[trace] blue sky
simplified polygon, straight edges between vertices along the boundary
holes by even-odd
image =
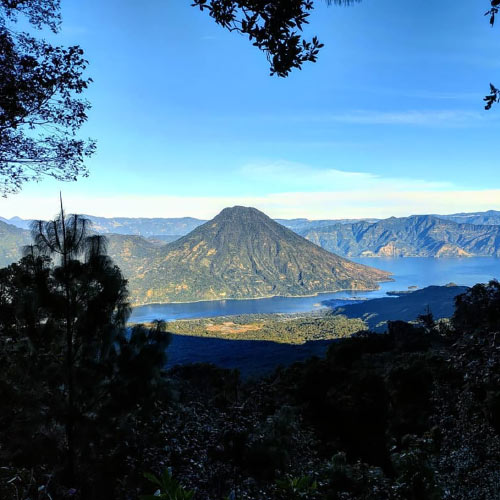
[[[61,188],[69,210],[106,216],[185,216],[210,217],[229,204],[253,205],[276,217],[303,217],[316,218],[404,216],[408,214],[500,209],[500,183],[498,176],[500,157],[500,106],[486,113],[481,102],[490,81],[500,83],[500,26],[491,30],[484,14],[490,2],[462,0],[421,1],[369,0],[350,8],[329,7],[318,0],[306,36],[317,35],[325,45],[316,64],[308,64],[285,80],[269,76],[267,59],[243,37],[216,26],[207,15],[190,6],[190,0],[118,0],[74,2],[63,0],[63,29],[56,39],[62,44],[81,44],[90,63],[88,73],[95,81],[86,94],[93,106],[82,134],[98,140],[98,153],[88,162],[91,177],[67,185],[49,179],[26,186],[21,194],[0,200],[0,216],[49,217],[57,208],[57,194]]]

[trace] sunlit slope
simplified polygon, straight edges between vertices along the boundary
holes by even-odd
[[[479,256],[500,256],[500,227],[492,225],[478,225],[459,223],[430,216],[413,216],[402,218],[389,218],[374,223],[362,222],[351,224],[337,224],[325,227],[309,228],[299,232],[302,236],[328,250],[349,257],[456,257]]]
[[[231,298],[252,298],[278,295],[297,296],[347,289],[362,290],[378,288],[377,282],[389,279],[389,273],[357,264],[326,251],[274,221],[254,208],[234,207],[225,209],[216,217],[178,240],[162,247],[148,246],[148,255],[142,259],[139,271],[135,275],[129,265],[124,266],[124,260],[132,259],[135,251],[130,247],[130,255],[111,253],[117,264],[126,269],[133,302],[144,303],[205,300]]]

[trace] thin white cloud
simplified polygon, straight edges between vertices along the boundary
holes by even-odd
[[[369,94],[385,96],[397,96],[402,97],[436,101],[436,100],[451,101],[457,100],[476,101],[481,100],[483,96],[481,92],[463,91],[438,90],[436,89],[432,90],[417,88],[393,88],[385,86],[381,87],[375,86],[366,86],[362,85],[355,87],[345,87],[343,90],[357,91],[364,94]]]
[[[424,111],[411,110],[390,112],[376,111],[357,110],[348,113],[336,114],[325,116],[322,120],[347,124],[368,125],[402,125],[415,126],[438,127],[461,127],[480,124],[491,121],[492,116],[479,112],[464,111],[458,110]]]
[[[438,182],[412,178],[384,177],[368,172],[350,171],[337,168],[316,168],[300,163],[284,161],[273,161],[269,162],[257,162],[244,165],[239,172],[250,180],[259,181],[268,185],[279,184],[283,190],[293,190],[298,187],[302,190],[323,190],[327,186],[338,191],[347,191],[369,189],[390,191],[407,190],[438,189],[449,189],[455,187],[449,182]]]
[[[416,90],[412,92],[411,91],[407,92],[402,91],[399,95],[400,95],[412,98],[416,98],[434,100],[480,100],[483,96],[477,93],[471,92],[458,92],[436,91]]]
[[[289,123],[297,123],[304,127],[309,126],[330,124],[363,125],[369,126],[374,125],[387,126],[391,125],[436,128],[455,128],[476,127],[497,124],[500,119],[495,113],[488,113],[481,108],[481,95],[478,99],[479,105],[473,107],[479,111],[460,109],[432,109],[424,110],[411,109],[388,111],[360,109],[354,109],[336,113],[301,113],[279,114],[259,113],[236,117],[223,114],[210,118],[223,122],[229,119],[234,122],[239,121],[245,123],[250,120],[260,120],[264,122]],[[456,98],[450,94],[449,96],[442,95],[435,98],[450,99]],[[342,140],[337,143],[342,144]],[[349,141],[354,145],[354,141]]]
[[[352,125],[392,125],[437,128],[453,128],[476,127],[498,123],[499,119],[497,115],[480,110],[474,111],[460,109],[422,110],[411,109],[388,111],[360,109],[353,109],[342,112],[334,113],[322,113],[314,114],[306,113],[274,116],[276,115],[260,115],[261,119],[266,121],[293,122],[303,124],[322,124],[339,124]],[[476,105],[475,109],[482,109]]]
[[[291,191],[286,193],[274,193],[256,197],[231,196],[223,197],[139,196],[74,196],[65,200],[67,211],[109,217],[123,216],[130,217],[176,217],[191,216],[201,218],[211,218],[225,207],[237,205],[253,206],[276,218],[306,217],[311,219],[332,218],[348,218],[404,216],[413,214],[438,213],[451,213],[495,209],[500,210],[500,189],[480,190],[455,189],[446,191],[430,190],[380,190],[368,189],[348,191],[337,191],[332,189],[314,192]],[[26,218],[51,218],[57,210],[57,197],[40,197],[26,196],[21,194],[0,201],[0,216],[9,217],[16,215]]]

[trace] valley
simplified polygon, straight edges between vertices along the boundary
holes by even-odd
[[[278,314],[266,314],[242,315],[210,318],[170,321],[167,326],[168,331],[174,334],[210,338],[238,340],[269,341],[288,344],[303,344],[308,341],[329,340],[348,337],[367,328],[366,324],[362,319],[354,318],[348,318],[343,315],[336,315],[314,314],[309,313],[292,315]]]

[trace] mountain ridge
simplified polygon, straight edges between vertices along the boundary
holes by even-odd
[[[420,215],[400,218],[393,217],[373,223],[365,222],[350,224],[340,224],[300,231],[299,234],[328,250],[349,257],[457,257],[480,256],[500,256],[500,226],[488,225],[478,225],[459,223],[431,215]]]
[[[128,234],[141,235],[147,238],[163,239],[170,241],[185,235],[200,225],[204,224],[208,220],[191,217],[165,218],[155,217],[150,218],[142,217],[103,217],[91,215],[83,215],[93,222],[94,230],[102,234]],[[388,219],[365,218],[341,219],[315,219],[299,218],[289,219],[275,218],[276,222],[300,234],[307,230],[329,227],[336,224],[352,224],[364,222],[375,223]],[[483,212],[466,212],[446,215],[432,214],[415,214],[405,218],[429,216],[458,223],[493,226],[500,225],[500,211],[490,210]],[[29,229],[32,219],[24,219],[16,216],[9,219],[0,217],[0,221],[13,225],[22,229]]]

